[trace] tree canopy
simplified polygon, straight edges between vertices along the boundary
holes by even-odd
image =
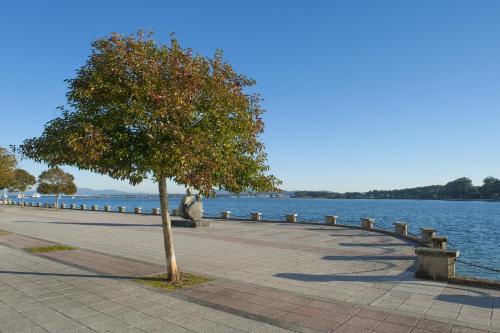
[[[483,185],[479,190],[481,194],[481,197],[486,198],[500,198],[500,180],[496,178],[492,177],[486,177],[483,181]]]
[[[0,189],[4,189],[8,188],[13,184],[14,178],[14,172],[17,162],[15,156],[6,149],[0,146]]]
[[[23,193],[32,186],[36,183],[36,178],[24,169],[15,169],[13,173],[14,175],[14,179],[12,183],[9,187],[9,191],[11,192],[15,192],[17,191]]]
[[[235,72],[223,59],[221,51],[217,51],[213,58],[193,54],[193,50],[182,48],[176,38],[171,38],[169,46],[158,44],[140,32],[136,35],[126,36],[117,34],[95,41],[92,45],[93,51],[86,64],[78,70],[76,78],[68,80],[69,88],[67,95],[69,109],[61,108],[62,115],[47,124],[42,135],[25,141],[20,149],[24,156],[53,165],[72,165],[128,181],[133,184],[139,183],[150,175],[156,180],[165,177],[179,184],[192,187],[207,195],[217,188],[235,192],[247,190],[269,191],[277,189],[279,182],[273,175],[267,175],[266,155],[257,135],[263,132],[262,112],[259,95],[247,93],[245,89],[254,85],[255,81]]]
[[[179,280],[173,245],[170,217],[168,213],[167,178],[187,187],[193,187],[205,195],[212,194],[216,188],[238,193],[246,190],[275,191],[281,182],[268,172],[267,157],[259,137],[264,128],[260,95],[248,92],[256,82],[237,72],[225,61],[220,50],[211,58],[196,54],[191,49],[181,47],[177,39],[172,36],[168,45],[157,44],[151,37],[139,32],[134,35],[125,36],[115,33],[92,43],[92,52],[87,61],[78,71],[75,78],[68,80],[67,107],[61,107],[61,116],[47,123],[41,136],[26,140],[18,149],[24,156],[51,165],[71,165],[137,184],[149,177],[158,182],[159,188],[164,239],[169,281]]]
[[[74,182],[74,177],[70,174],[65,172],[58,167],[54,167],[42,172],[39,176],[38,183],[37,192],[44,194],[55,194],[57,197],[60,194],[65,194],[70,195],[76,193],[77,188]]]

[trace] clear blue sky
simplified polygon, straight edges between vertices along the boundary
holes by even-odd
[[[182,44],[208,56],[217,48],[223,49],[227,60],[239,71],[257,79],[257,89],[264,97],[266,132],[262,138],[266,145],[272,172],[283,180],[285,189],[304,189],[346,191],[399,188],[442,183],[463,176],[470,177],[478,185],[485,176],[500,176],[500,1],[357,1],[340,1],[4,1],[0,13],[1,42],[0,63],[0,145],[19,144],[23,139],[40,134],[44,124],[56,116],[56,107],[65,103],[66,84],[62,80],[72,77],[88,56],[92,39],[114,32],[131,33],[139,28],[156,30],[156,40],[167,42],[169,32],[175,32]],[[153,192],[157,186],[147,181],[135,188],[107,177],[67,168],[74,173],[79,186]],[[36,175],[45,167],[24,160],[20,165]]]

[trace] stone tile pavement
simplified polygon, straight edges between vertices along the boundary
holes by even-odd
[[[155,291],[137,284],[127,279],[120,279],[100,275],[53,261],[15,249],[0,245],[0,333],[33,332],[60,332],[64,333],[91,332],[276,332],[287,332],[287,330],[226,312],[196,304],[165,293]]]
[[[443,326],[441,331],[461,331],[465,326],[499,332],[500,308],[499,291],[418,280],[413,277],[413,245],[395,238],[365,231],[323,226],[217,221],[212,221],[211,227],[204,229],[186,229],[176,228],[174,232],[179,263],[184,270],[206,274],[219,278],[211,287],[229,279],[244,289],[250,286],[259,292],[283,292],[287,295],[333,305],[332,309],[317,312],[314,306],[295,308],[283,300],[265,305],[271,311],[262,313],[263,304],[260,296],[223,286],[222,296],[202,289],[198,292],[190,291],[183,295],[183,301],[236,314],[245,319],[253,318],[256,323],[265,323],[295,330],[326,330],[330,324],[339,325],[335,330],[353,329],[404,330],[390,321],[391,315],[406,315],[417,321],[414,326],[404,325],[415,331],[425,329],[424,319],[438,321]],[[7,230],[53,242],[67,244],[94,252],[94,265],[99,257],[108,253],[118,267],[122,267],[120,260],[132,260],[130,265],[155,270],[164,262],[158,217],[89,212],[59,211],[25,208],[4,208],[0,214],[0,229]],[[331,320],[324,313],[344,306],[353,306],[359,310],[348,318],[338,315]],[[76,266],[89,266],[87,255],[81,253],[71,260],[81,261]],[[375,318],[365,318],[363,310],[384,313]],[[374,327],[366,319],[379,321]],[[119,274],[132,273],[129,267]],[[241,298],[247,297],[242,305]]]

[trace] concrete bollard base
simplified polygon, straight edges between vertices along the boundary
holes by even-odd
[[[251,220],[254,221],[260,221],[261,219],[262,213],[258,212],[253,212],[249,215],[251,215]]]
[[[325,218],[325,223],[328,225],[336,225],[336,224],[338,217],[339,216],[331,215],[326,215]]]
[[[422,242],[427,244],[432,242],[432,238],[435,237],[436,233],[436,229],[432,228],[421,228],[421,238]]]
[[[459,251],[455,250],[447,250],[423,247],[415,248],[415,253],[417,256],[417,270],[415,274],[416,277],[437,280],[441,280],[455,277],[455,260],[459,255]]]
[[[375,220],[371,218],[361,218],[361,228],[369,230],[372,230],[374,228]]]
[[[408,224],[407,224],[403,222],[395,222],[394,224],[395,228],[395,232],[397,235],[401,235],[406,236],[408,235]]]

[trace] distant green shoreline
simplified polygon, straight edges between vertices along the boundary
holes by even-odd
[[[410,198],[334,198],[322,197],[292,196],[291,199],[315,199],[338,200],[399,200],[434,201],[470,201],[493,202],[500,202],[500,198],[496,199],[440,199],[432,199]]]
[[[324,191],[297,191],[291,196],[294,198],[314,198],[337,199],[397,199],[402,200],[406,199],[411,200],[471,200],[494,201],[500,200],[500,180],[493,177],[484,178],[482,186],[474,186],[470,178],[462,177],[443,185],[433,185],[420,187],[391,190],[374,190],[366,192],[347,192],[343,193]]]

